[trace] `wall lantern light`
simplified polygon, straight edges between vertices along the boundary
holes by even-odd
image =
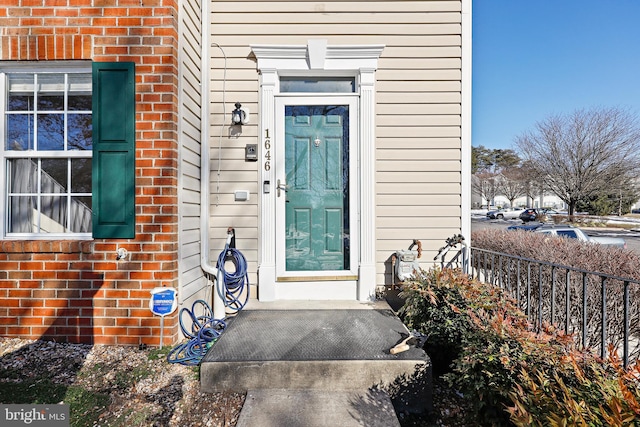
[[[232,111],[231,120],[233,125],[243,125],[249,123],[249,114],[248,109],[242,107],[241,102],[236,102],[235,105],[236,108]]]

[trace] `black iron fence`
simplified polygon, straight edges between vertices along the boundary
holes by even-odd
[[[577,268],[480,249],[464,247],[460,252],[464,261],[459,265],[472,276],[508,291],[535,326],[540,328],[544,322],[552,324],[575,336],[580,346],[598,351],[603,359],[607,356],[607,348],[612,344],[627,367],[630,360],[635,360],[640,354],[640,281],[606,274],[582,270]]]

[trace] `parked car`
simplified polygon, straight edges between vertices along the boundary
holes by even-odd
[[[589,236],[582,229],[569,225],[560,225],[546,224],[539,222],[533,223],[529,223],[514,225],[507,227],[507,230],[512,231],[517,230],[535,232],[551,236],[558,236],[566,238],[573,238],[584,242],[588,242],[617,247],[626,248],[627,246],[625,240],[621,238],[597,236]]]
[[[529,209],[525,209],[519,216],[519,219],[526,223],[527,222],[534,221],[538,219],[538,214],[537,210],[532,208],[527,208]]]
[[[615,237],[588,236],[584,231],[579,228],[568,225],[543,225],[532,230],[532,231],[552,236],[558,236],[568,238],[572,238],[580,240],[580,241],[589,242],[610,246],[626,248],[626,243],[624,239]]]
[[[514,219],[518,218],[523,209],[511,208],[504,208],[487,212],[486,216],[491,219]]]
[[[530,222],[526,222],[528,223],[520,224],[515,224],[508,227],[507,226],[507,230],[511,231],[516,230],[529,231],[533,231],[538,228],[544,225],[543,223],[537,222],[536,223]]]
[[[538,209],[531,208],[527,208],[521,213],[519,217],[523,222],[538,221],[545,219],[549,219],[551,217],[555,215],[562,215],[562,213],[553,209],[548,208]]]

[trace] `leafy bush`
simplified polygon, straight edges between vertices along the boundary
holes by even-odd
[[[477,425],[497,426],[516,425],[554,426],[573,425],[632,425],[640,416],[640,364],[625,372],[614,357],[606,365],[589,352],[578,351],[572,338],[549,325],[536,334],[512,299],[495,287],[481,283],[453,270],[430,270],[405,286],[402,295],[407,300],[400,313],[408,327],[417,329],[428,336],[425,347],[430,356],[446,354],[452,362],[442,376],[465,397],[474,411],[471,416]]]
[[[568,354],[555,365],[521,372],[521,380],[511,395],[513,406],[508,408],[511,420],[518,427],[532,426],[539,427],[547,426],[556,427],[572,425],[619,427],[640,425],[640,364],[636,364],[625,371],[613,350],[608,360],[603,361],[589,355],[579,360],[574,353]]]
[[[493,350],[494,340],[487,341],[490,336],[476,325],[480,318],[508,319],[508,322],[525,327],[527,323],[524,315],[518,311],[512,300],[496,287],[483,284],[453,270],[434,270],[423,273],[418,279],[406,285],[401,295],[406,301],[400,313],[406,325],[427,335],[425,349],[433,361],[434,374],[444,376],[451,386],[463,394],[470,402],[477,418],[488,425],[505,423],[508,415],[503,409],[509,400],[509,394],[516,372],[509,369],[486,369],[481,361],[469,355],[477,355],[489,348]],[[491,364],[495,361],[490,357]]]

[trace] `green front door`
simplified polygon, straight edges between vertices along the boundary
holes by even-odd
[[[350,254],[349,229],[349,105],[287,105],[285,109],[285,159],[286,190],[283,185],[279,191],[286,191],[285,213],[285,271],[325,271],[348,270]]]

